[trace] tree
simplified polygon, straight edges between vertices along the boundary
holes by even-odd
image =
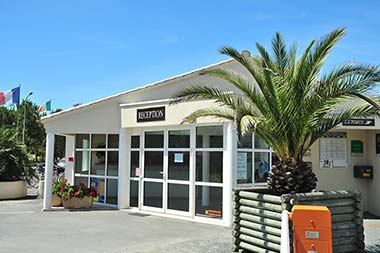
[[[326,35],[319,40],[313,40],[297,60],[297,45],[287,48],[286,44],[280,33],[276,33],[272,41],[272,55],[258,42],[256,46],[259,56],[252,56],[248,53],[240,54],[236,49],[229,47],[222,48],[220,52],[234,59],[249,72],[250,77],[220,68],[206,70],[200,73],[228,81],[234,89],[240,91],[234,93],[229,89],[223,89],[201,85],[187,87],[176,94],[176,103],[202,98],[215,100],[217,106],[196,111],[184,118],[184,122],[191,122],[200,117],[212,116],[234,121],[239,136],[249,133],[254,132],[266,141],[274,150],[279,159],[273,165],[268,177],[268,186],[277,194],[301,192],[308,192],[316,188],[317,179],[310,164],[303,161],[303,157],[312,144],[326,133],[347,119],[379,114],[379,106],[375,98],[370,96],[370,91],[380,80],[380,71],[378,67],[361,64],[347,63],[336,67],[326,73],[322,74],[322,68],[331,50],[335,45],[345,34],[345,29],[337,29]]]

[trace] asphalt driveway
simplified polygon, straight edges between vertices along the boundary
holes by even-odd
[[[124,211],[105,210],[87,211],[77,211],[73,212],[65,211],[41,212],[42,203],[40,199],[0,201],[0,253],[17,252],[52,252],[56,253],[63,252],[138,252],[142,253],[155,252],[200,252],[204,253],[213,252],[218,253],[231,252],[231,229],[222,227],[153,216],[140,217]],[[367,252],[380,252],[380,219],[374,216],[364,220]]]

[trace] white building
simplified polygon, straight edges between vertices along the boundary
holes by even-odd
[[[201,83],[212,86],[231,88],[229,84],[218,79],[198,74],[201,70],[215,67],[228,69],[247,74],[234,60],[227,60],[216,64],[157,82],[50,115],[42,119],[47,133],[46,158],[46,183],[51,181],[55,134],[66,136],[66,176],[69,181],[76,184],[80,182],[95,185],[100,193],[98,202],[108,205],[117,205],[119,209],[156,213],[167,216],[231,226],[232,220],[232,187],[259,185],[265,185],[267,173],[272,161],[272,151],[258,136],[248,136],[239,144],[231,122],[210,118],[204,118],[190,124],[181,124],[183,118],[195,110],[213,105],[211,101],[200,100],[172,105],[168,105],[175,93],[185,87]],[[380,132],[380,120],[374,118],[364,122],[347,122],[348,125],[361,124],[370,126],[341,126],[330,135],[314,144],[309,155],[304,159],[313,162],[313,168],[319,179],[318,188],[322,190],[341,189],[358,189],[362,192],[364,209],[380,216],[380,203],[376,194],[380,194],[380,176],[377,172],[380,165],[380,134],[376,140],[376,134]],[[354,166],[373,166],[374,172],[373,179],[354,177]],[[51,209],[51,186],[47,185],[45,190],[44,209]],[[372,176],[364,172],[364,177]]]

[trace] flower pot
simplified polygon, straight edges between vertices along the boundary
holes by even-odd
[[[62,206],[62,202],[61,198],[59,198],[56,194],[52,194],[52,196],[51,203],[52,207],[58,207]]]
[[[0,182],[0,200],[5,199],[15,199],[25,197],[27,194],[27,183],[24,181],[8,181],[6,182]]]
[[[63,205],[65,209],[74,209],[85,208],[89,208],[92,206],[93,198],[89,196],[85,196],[87,197],[79,198],[75,198],[75,197],[68,200],[66,199],[63,200]]]

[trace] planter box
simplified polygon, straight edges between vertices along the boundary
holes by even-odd
[[[234,223],[233,227],[234,247],[235,252],[240,250],[258,252],[280,252],[281,224],[281,213],[284,209],[291,211],[292,206],[296,204],[307,205],[319,205],[328,207],[332,215],[333,252],[364,252],[363,217],[361,203],[361,194],[357,191],[352,192],[348,191],[333,191],[291,194],[285,194],[281,196],[271,195],[269,189],[260,189],[251,188],[247,189],[234,189]],[[289,237],[292,238],[292,233]]]
[[[25,197],[27,194],[27,183],[24,181],[11,181],[9,182],[0,182],[0,200],[7,199],[15,199]]]
[[[63,205],[65,209],[79,209],[90,208],[92,205],[93,199],[92,197],[76,198],[75,197],[68,200],[63,200]]]

